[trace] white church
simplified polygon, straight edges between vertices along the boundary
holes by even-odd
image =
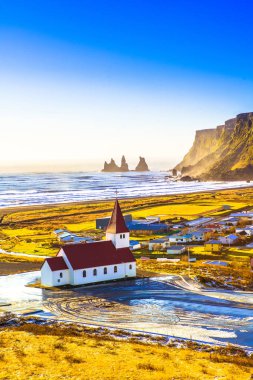
[[[67,285],[81,285],[126,278],[136,276],[136,263],[133,255],[129,248],[129,232],[122,214],[118,200],[116,199],[112,215],[106,230],[106,240],[88,243],[69,244],[62,247],[56,257],[46,259],[41,268],[41,285],[49,287]]]

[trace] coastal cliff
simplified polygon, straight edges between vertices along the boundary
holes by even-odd
[[[253,112],[236,115],[237,117],[226,121],[224,125],[220,125],[214,129],[209,129],[196,131],[195,139],[192,147],[179,164],[174,169],[181,171],[183,175],[187,175],[205,180],[253,180],[253,130],[252,126],[253,118]]]
[[[102,170],[102,172],[128,172],[129,170],[129,168],[124,155],[123,154],[121,161],[121,165],[119,166],[115,163],[114,159],[111,159],[111,160],[108,164],[105,160],[104,167]],[[137,166],[136,167],[135,171],[149,171],[149,169],[144,157],[139,157],[139,162]]]

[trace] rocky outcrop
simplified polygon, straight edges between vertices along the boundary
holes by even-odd
[[[104,167],[102,170],[104,172],[128,172],[129,170],[129,168],[124,155],[123,154],[121,161],[121,166],[118,166],[112,158],[109,164],[105,160]],[[147,164],[144,157],[140,157],[140,160],[135,170],[138,171],[149,171],[148,165]]]
[[[122,172],[128,172],[129,170],[128,165],[126,161],[125,157],[123,154],[121,161],[121,166],[120,168]]]
[[[103,170],[101,171],[106,172],[118,172],[120,171],[120,167],[118,167],[113,159],[111,159],[110,163],[108,163],[105,161]]]
[[[144,157],[139,157],[139,162],[135,169],[135,171],[141,171],[139,172],[145,171],[149,171],[149,169]]]
[[[214,129],[201,130],[196,132],[195,139],[192,147],[181,162],[177,165],[175,169],[180,170],[183,175],[188,175],[201,178],[205,180],[249,180],[253,179],[253,130],[252,126],[253,120],[253,112],[236,115],[238,117],[226,121],[224,125],[219,126]]]

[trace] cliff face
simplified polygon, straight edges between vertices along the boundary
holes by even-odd
[[[207,180],[249,180],[253,179],[253,113],[238,114],[236,118],[226,121],[224,125],[219,126],[215,129],[202,130],[196,132],[195,140],[192,147],[180,164],[176,165],[176,169],[182,171],[182,173]]]

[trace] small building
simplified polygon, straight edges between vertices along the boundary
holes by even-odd
[[[206,225],[205,227],[211,231],[209,232],[220,231],[222,229],[222,225],[220,223],[214,222],[216,223],[211,223]]]
[[[222,244],[227,245],[233,245],[237,243],[238,243],[239,239],[237,235],[231,234],[229,235],[228,235],[224,237],[220,237],[219,240],[220,240]]]
[[[185,222],[185,225],[189,227],[196,227],[206,224],[211,221],[212,221],[213,218],[207,217],[200,217],[202,218],[198,218],[190,221]]]
[[[192,236],[192,241],[199,242],[197,241],[201,241],[201,242],[205,240],[205,232],[203,231],[194,231],[196,232],[192,232],[190,235]]]
[[[171,247],[167,248],[167,253],[170,254],[181,254],[185,252],[186,251],[186,247],[181,245],[172,245],[174,246],[169,246]]]
[[[141,245],[139,241],[134,240],[130,240],[129,245],[130,250],[136,250],[141,248]]]
[[[169,239],[167,238],[161,238],[157,239],[153,239],[149,241],[149,250],[152,251],[157,246],[159,246],[160,249],[166,249],[170,244]]]
[[[57,237],[60,242],[63,243],[89,243],[95,241],[89,237],[79,236],[66,230],[57,229],[59,230],[55,230],[54,233]]]
[[[236,228],[235,232],[238,234],[243,234],[241,233],[245,232],[245,235],[249,236],[253,236],[253,227],[251,224],[250,226],[246,226],[241,228]]]
[[[220,240],[210,240],[206,242],[205,242],[204,246],[206,251],[211,252],[220,252],[222,249],[222,244]]]
[[[169,228],[169,227],[167,224],[163,223],[152,223],[148,221],[142,220],[133,220],[132,222],[128,223],[127,224],[128,229],[131,231],[151,231],[155,233],[158,232],[168,232]]]
[[[175,244],[180,243],[178,244],[184,243],[188,243],[192,242],[192,235],[190,234],[187,234],[183,235],[171,235],[169,238],[169,242],[174,244],[177,243]]]
[[[171,228],[174,230],[178,230],[182,229],[186,227],[184,224],[173,224]]]

